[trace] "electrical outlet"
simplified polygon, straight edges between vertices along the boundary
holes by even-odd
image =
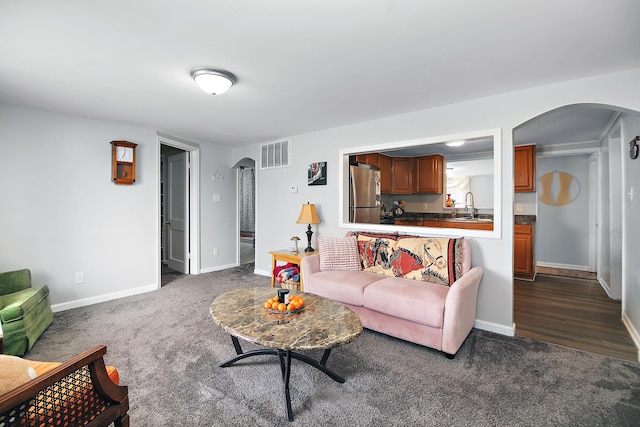
[[[84,272],[76,272],[75,275],[75,283],[77,284],[81,284],[85,282]]]
[[[291,186],[290,188],[290,192],[293,193],[297,193],[298,191],[298,187],[296,186]]]
[[[426,211],[427,209],[428,211],[428,203],[423,203],[422,205],[422,209]]]
[[[219,254],[219,248],[213,248],[213,254],[214,256],[218,256]]]
[[[517,203],[516,206],[516,212],[521,212],[523,211],[523,207],[522,203]]]
[[[220,202],[221,200],[221,195],[216,193],[214,194],[213,195],[213,202]]]

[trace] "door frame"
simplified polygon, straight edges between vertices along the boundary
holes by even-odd
[[[189,186],[188,196],[189,200],[189,243],[190,265],[189,274],[196,275],[200,273],[200,210],[199,206],[200,168],[200,150],[198,146],[192,143],[175,138],[158,134],[156,147],[157,187],[156,192],[157,196],[156,211],[156,215],[158,226],[158,242],[160,242],[160,236],[162,224],[160,224],[161,213],[160,198],[160,190],[161,172],[160,167],[161,149],[161,145],[166,145],[186,151],[190,152],[190,163]],[[161,263],[162,257],[160,244],[158,244],[158,259],[157,284],[158,290],[161,286]]]

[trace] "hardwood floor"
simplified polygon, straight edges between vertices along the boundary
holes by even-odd
[[[638,351],[632,339],[621,320],[621,302],[609,299],[599,283],[593,280],[538,274],[535,281],[514,280],[514,321],[516,325],[516,334],[542,341],[631,361],[638,363]]]

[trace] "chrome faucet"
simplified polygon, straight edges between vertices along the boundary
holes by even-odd
[[[476,215],[476,210],[474,206],[474,200],[472,192],[468,191],[465,195],[465,209],[468,209],[470,213],[470,217],[473,219]],[[469,195],[470,197],[470,204],[468,203],[469,199]]]

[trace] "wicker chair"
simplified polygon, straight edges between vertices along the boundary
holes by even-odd
[[[0,426],[109,426],[112,422],[117,427],[129,427],[128,411],[129,407],[127,387],[114,384],[108,376],[103,358],[106,353],[106,346],[96,346],[21,386],[0,396]]]

